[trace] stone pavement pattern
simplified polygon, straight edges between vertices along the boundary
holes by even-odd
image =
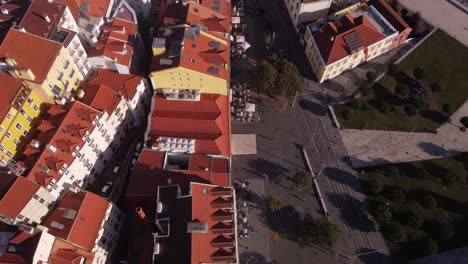
[[[468,15],[456,7],[452,4],[445,0],[400,0],[399,2],[406,8],[414,12],[420,12],[422,17],[431,24],[442,29],[450,35],[468,47]]]
[[[381,164],[405,162],[432,159],[453,156],[468,151],[468,132],[462,132],[459,128],[461,127],[460,118],[464,116],[468,116],[468,101],[454,113],[450,119],[437,130],[437,134],[427,133],[417,133],[386,131],[372,130],[347,129],[341,130],[343,141],[347,149],[354,168],[379,165]]]

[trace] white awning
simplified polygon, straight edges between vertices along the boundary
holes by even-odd
[[[240,43],[245,42],[245,36],[243,35],[239,35],[237,36],[236,37],[236,42]]]
[[[255,112],[255,104],[251,103],[246,103],[245,107],[245,111],[250,112]]]
[[[240,18],[241,17],[236,16],[232,17],[232,24],[240,24]]]

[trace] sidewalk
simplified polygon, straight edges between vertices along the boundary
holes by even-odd
[[[345,129],[340,132],[354,168],[379,165],[381,164],[407,162],[411,161],[424,160],[453,156],[468,151],[468,132],[461,132],[459,128],[462,126],[459,120],[463,116],[468,116],[468,100],[452,116],[448,121],[437,130],[437,134],[425,133],[414,133],[371,130]]]

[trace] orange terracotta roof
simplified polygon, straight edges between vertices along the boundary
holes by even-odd
[[[95,0],[91,1],[87,0],[55,0],[58,1],[65,2],[69,8],[75,20],[78,21],[78,16],[79,10],[86,16],[90,16],[105,17],[106,14],[109,8],[113,8],[110,6],[111,0]]]
[[[75,263],[68,260],[64,260],[62,256],[65,255],[64,258],[73,257],[68,254],[61,252],[66,251],[71,252],[85,258],[87,263],[92,263],[94,257],[94,253],[77,246],[67,241],[60,239],[55,239],[54,243],[51,250],[51,254],[49,258],[49,262],[53,264],[71,264]],[[71,261],[76,261],[76,257],[75,259]]]
[[[179,184],[184,190],[188,190],[190,182],[211,183],[216,185],[229,186],[229,162],[225,159],[217,159],[211,158],[203,154],[191,154],[189,158],[189,168],[186,170],[176,171],[164,170],[165,158],[166,152],[162,151],[157,151],[149,149],[144,149],[141,153],[132,174],[127,190],[127,195],[155,195],[157,186],[163,186],[168,184],[169,178],[172,184]],[[205,170],[205,168],[211,168],[211,170]]]
[[[37,249],[39,245],[42,234],[40,230],[34,228],[32,234],[22,231],[18,230],[16,234],[9,240],[9,245],[14,245],[23,250],[13,253],[18,256],[19,256],[26,261],[25,263],[33,263],[33,259]],[[1,258],[4,256],[2,254],[0,257],[0,263],[22,263],[24,262],[9,262]]]
[[[157,144],[156,140],[159,136],[182,138],[195,139],[195,153],[201,153],[218,154],[230,157],[229,105],[227,96],[210,94],[202,94],[200,101],[180,101],[168,100],[162,96],[158,95],[154,96],[154,101],[155,108],[150,118],[148,141],[150,145]]]
[[[386,0],[370,0],[370,4],[377,9],[382,16],[383,16],[400,32],[410,27],[396,11],[388,4]]]
[[[0,92],[0,121],[4,119],[11,107],[16,97],[22,86],[22,82],[19,80],[14,78],[8,74],[0,72],[0,82],[2,85]]]
[[[0,263],[5,264],[29,264],[32,262],[30,262],[23,257],[22,255],[13,253],[6,252],[0,255]]]
[[[0,14],[0,45],[6,36],[9,30],[13,25],[14,23],[18,24],[23,17],[25,13],[31,2],[32,1],[26,0],[11,0],[6,3],[0,3],[0,9],[8,10],[8,14]]]
[[[101,85],[105,85],[112,89],[126,98],[126,99],[131,100],[135,95],[137,91],[137,87],[141,84],[143,78],[140,76],[132,74],[120,74],[114,71],[106,69],[97,69],[96,73],[89,82],[91,84]]]
[[[231,17],[232,8],[231,5],[231,1],[229,0],[201,0],[201,5],[202,5],[219,13],[229,18]]]
[[[117,106],[121,100],[121,98],[118,93],[109,87],[105,85],[88,84],[85,88],[85,95],[80,101],[87,105],[99,110],[105,111],[110,115],[112,114]]]
[[[80,254],[79,254],[74,251],[66,249],[60,249],[50,255],[49,262],[53,264],[78,264],[83,263],[82,260],[86,258]]]
[[[30,69],[35,76],[34,82],[42,84],[42,83],[46,78],[49,71],[52,65],[56,59],[63,45],[28,33],[18,31],[15,29],[11,29],[0,47],[0,58],[12,58],[16,61],[18,68]]]
[[[66,240],[83,248],[91,251],[95,244],[99,230],[102,224],[109,202],[103,198],[90,192],[80,192],[76,193],[72,192],[68,192],[61,201],[56,209],[52,212],[45,221],[44,225],[49,228],[49,233],[59,238]],[[76,211],[75,217],[64,218],[64,213],[67,209]],[[62,224],[64,228],[60,229],[53,226],[52,222]]]
[[[50,2],[47,0],[35,0],[31,2],[31,3],[19,26],[24,28],[27,32],[44,38],[48,38],[52,32],[59,23],[61,18],[62,18],[66,8],[66,5],[62,3],[56,1]],[[45,18],[46,14],[50,21],[51,22],[47,22]]]
[[[162,5],[160,13],[164,23],[170,25],[186,24],[192,26],[199,24],[206,26],[209,32],[216,32],[229,33],[230,27],[231,22],[228,17],[204,6],[199,4],[195,2],[190,2],[184,6],[182,3],[178,4],[172,4]]]
[[[10,218],[15,219],[29,202],[39,189],[39,185],[33,183],[29,181],[23,177],[16,177],[14,181],[0,201],[0,214],[4,215]],[[2,186],[8,185],[11,181],[11,175],[6,182],[2,183]],[[5,179],[8,176],[2,175],[1,177]]]
[[[105,25],[101,34],[98,39],[99,39],[94,48],[87,50],[88,56],[89,57],[105,56],[114,59],[119,64],[128,66],[130,68],[137,38],[138,28],[136,17],[130,16],[128,14],[134,12],[129,5],[124,2],[121,2],[114,15],[113,21]]]
[[[153,57],[151,71],[158,71],[176,67],[182,67],[212,76],[228,80],[229,68],[225,67],[229,59],[229,46],[214,40],[207,36],[196,33],[196,28],[174,28],[165,30],[159,32],[158,38],[166,38],[165,53]],[[170,60],[173,62],[169,65],[161,64],[161,59]],[[216,37],[223,39],[222,35]]]
[[[330,22],[318,31],[313,33],[313,36],[319,50],[326,64],[330,64],[339,60],[351,54],[352,53],[346,43],[345,36],[351,33],[358,34],[361,40],[362,40],[363,48],[375,43],[385,38],[385,35],[379,32],[365,16],[362,16],[354,18],[350,16],[345,15],[335,22]]]
[[[29,153],[23,152],[25,156],[24,165],[28,171],[27,178],[45,187],[54,179],[58,181],[62,176],[59,172],[60,167],[65,163],[70,165],[75,158],[72,154],[74,149],[78,146],[81,148],[85,143],[82,138],[87,130],[91,134],[95,127],[92,123],[96,116],[100,116],[102,113],[78,101],[69,103],[62,108],[66,111],[60,111],[56,110],[57,114],[53,114],[49,111],[49,116],[47,119],[56,129],[46,131],[39,134],[36,139],[41,144],[39,152],[33,152],[27,149]],[[48,144],[53,145],[56,149],[55,153],[45,146]],[[47,107],[55,109],[58,107],[47,105]]]

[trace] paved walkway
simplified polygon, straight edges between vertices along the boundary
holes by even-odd
[[[400,0],[399,2],[406,8],[414,12],[419,11],[424,19],[433,25],[442,29],[450,35],[468,47],[468,15],[446,0]]]
[[[425,133],[394,132],[390,131],[348,129],[341,130],[341,134],[354,168],[364,167],[390,163],[395,163],[439,158],[453,156],[459,153],[468,151],[468,132],[461,132],[459,128],[462,126],[459,120],[463,116],[468,116],[468,100],[464,105],[457,110],[447,122],[438,129],[437,134]]]

